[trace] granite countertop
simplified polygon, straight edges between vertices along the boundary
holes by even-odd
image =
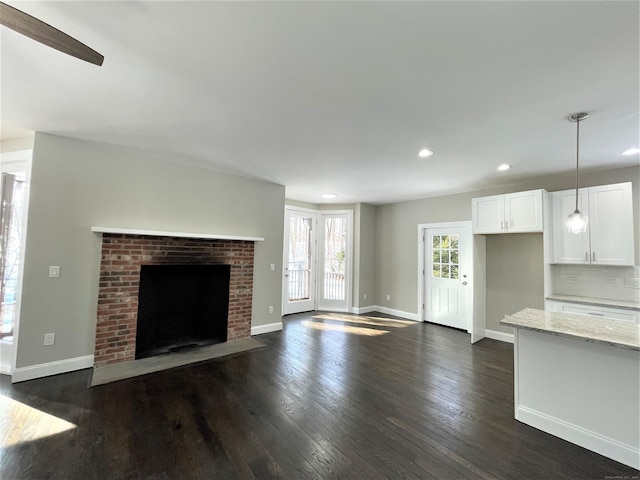
[[[640,311],[640,303],[631,301],[615,300],[589,297],[555,294],[553,294],[546,297],[547,300],[559,301],[563,302],[587,305],[606,307],[617,308],[635,311]]]
[[[545,311],[528,308],[511,315],[506,315],[500,324],[517,328],[521,328],[580,340],[640,351],[640,325],[630,322],[604,318],[593,318],[583,315]]]

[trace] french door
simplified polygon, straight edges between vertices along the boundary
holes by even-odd
[[[328,213],[324,212],[320,214],[319,237],[319,252],[321,252],[318,274],[318,310],[342,311],[348,312],[350,304],[351,280],[351,213]]]
[[[302,209],[286,208],[285,213],[283,292],[283,302],[282,309],[283,315],[314,310],[349,311],[351,303],[352,253],[352,211],[315,211]]]
[[[316,234],[317,214],[305,211],[286,209],[285,214],[284,251],[283,300],[282,315],[314,310],[316,305],[315,299],[316,287],[315,276],[316,254]]]

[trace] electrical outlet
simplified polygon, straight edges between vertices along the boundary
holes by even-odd
[[[367,295],[365,292],[363,295],[363,299],[366,300],[367,300]]]
[[[49,266],[49,277],[52,278],[56,278],[60,277],[60,266]]]
[[[270,266],[270,271],[275,271],[275,263],[271,263]]]
[[[577,275],[573,274],[568,274],[567,277],[567,282],[570,283],[577,283]]]
[[[391,297],[390,294],[387,294],[386,296],[386,300],[389,301],[390,301]]]
[[[44,341],[43,345],[48,346],[54,345],[55,341],[55,333],[48,333],[44,335]]]
[[[605,285],[608,286],[616,286],[617,284],[617,277],[607,277],[605,281]]]
[[[640,288],[640,278],[625,278],[624,282],[624,286],[627,288]]]
[[[274,312],[274,308],[273,306],[269,306],[268,308],[268,312],[269,314],[273,314]]]

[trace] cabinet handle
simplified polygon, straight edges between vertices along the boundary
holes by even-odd
[[[585,252],[585,262],[588,263],[589,261],[589,253],[587,252]]]
[[[506,221],[505,224],[505,230],[509,231],[508,230],[509,226],[509,221]]]
[[[596,256],[595,252],[592,252],[592,262],[596,262]]]
[[[504,221],[501,221],[501,231],[504,231]]]
[[[606,315],[604,313],[594,312],[588,312],[589,315],[596,316],[602,316]]]

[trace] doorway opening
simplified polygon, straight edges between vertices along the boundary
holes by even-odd
[[[483,275],[473,275],[482,269],[484,258],[484,237],[472,235],[471,221],[427,224],[418,225],[418,287],[418,303],[419,320],[438,324],[463,330],[471,334],[471,341],[474,343],[484,337],[485,326],[484,297],[484,282]]]
[[[295,207],[286,207],[285,212],[283,292],[283,302],[282,309],[283,315],[315,310],[323,310],[345,312],[350,312],[352,284],[352,230],[353,216],[350,210],[330,210],[319,211]]]

